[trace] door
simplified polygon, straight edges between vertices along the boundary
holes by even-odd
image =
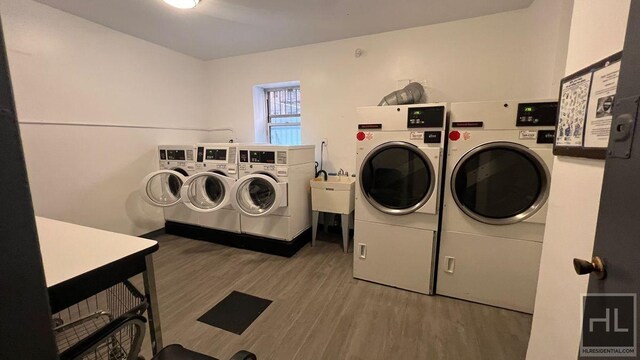
[[[360,170],[359,182],[363,196],[373,207],[382,212],[393,215],[403,215],[415,212],[423,207],[432,198],[437,181],[433,163],[423,151],[413,144],[399,141],[383,143],[372,150],[363,160]],[[432,210],[435,214],[435,202]],[[439,148],[435,150],[439,155]]]
[[[640,176],[640,132],[638,128],[638,101],[640,97],[640,7],[640,1],[632,1],[631,4],[616,97],[613,112],[613,121],[604,175],[593,255],[595,259],[573,260],[578,274],[590,274],[588,293],[596,296],[587,296],[584,303],[583,322],[587,328],[583,327],[582,345],[592,341],[591,334],[599,335],[596,341],[607,341],[594,345],[605,346],[631,347],[638,344],[639,340],[636,323],[638,294],[640,290],[640,223],[638,213],[640,202],[640,188],[637,183]],[[631,146],[629,154],[617,151],[618,146]],[[594,324],[594,332],[589,332],[588,324]],[[622,353],[627,356],[634,353]],[[635,355],[640,354],[636,349]]]
[[[211,172],[203,172],[192,176],[186,180],[182,186],[180,193],[180,198],[187,207],[197,212],[213,212],[230,204],[230,193],[235,180],[224,175]]]
[[[525,146],[510,142],[491,142],[480,145],[466,153],[458,162],[453,170],[450,185],[454,200],[460,209],[468,216],[478,221],[489,224],[500,225],[512,224],[525,220],[533,215],[544,205],[548,196],[550,180],[549,170],[540,156]]]
[[[279,182],[270,176],[262,174],[253,174],[242,177],[234,184],[231,191],[231,203],[234,208],[245,215],[255,217],[270,215],[281,207],[287,205],[287,182]]]
[[[163,207],[167,207],[172,206],[180,202],[181,188],[186,179],[186,174],[173,170],[161,170],[149,174],[143,179],[140,190],[143,199],[148,203],[154,206]]]
[[[0,153],[2,153],[3,169],[0,173],[0,180],[3,185],[0,189],[0,249],[0,304],[0,359],[32,359],[51,360],[58,359],[55,336],[52,330],[52,321],[45,276],[36,226],[18,120],[14,100],[3,32],[0,25]]]

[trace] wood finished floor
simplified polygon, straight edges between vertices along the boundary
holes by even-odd
[[[320,234],[315,248],[307,246],[290,259],[167,235],[160,236],[160,249],[154,256],[164,344],[179,343],[188,348],[225,360],[238,350],[245,349],[254,352],[260,360],[406,359],[524,359],[531,326],[531,316],[524,314],[439,296],[427,296],[358,280],[352,278],[352,254],[342,254],[339,236]],[[240,336],[202,323],[195,320],[234,290],[273,300],[268,309]],[[150,359],[148,334],[142,355]]]

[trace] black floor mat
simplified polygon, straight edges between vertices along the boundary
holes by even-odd
[[[273,301],[234,291],[226,297],[198,319],[199,321],[218,328],[240,335],[265,311]]]

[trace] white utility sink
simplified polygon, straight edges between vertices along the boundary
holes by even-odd
[[[345,176],[329,176],[326,182],[323,177],[316,178],[310,181],[312,194],[312,246],[316,246],[315,245],[319,215],[321,212],[328,213],[341,214],[341,218],[343,242],[343,250],[346,254],[348,249],[350,214],[354,211],[355,205],[355,177]],[[325,231],[327,225],[325,221]]]
[[[311,179],[312,199],[312,210],[316,211],[343,214],[350,214],[354,209],[355,181],[355,177],[343,176],[329,176],[326,182],[321,176],[312,180]]]

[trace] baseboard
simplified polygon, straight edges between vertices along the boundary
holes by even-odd
[[[161,235],[165,234],[166,232],[164,227],[159,229],[137,236],[142,238],[154,240]]]
[[[238,248],[286,257],[291,257],[297,253],[304,245],[310,242],[311,238],[311,228],[305,231],[290,242],[271,239],[263,237],[229,232],[192,225],[167,221],[165,224],[165,233],[198,240],[205,241]]]

